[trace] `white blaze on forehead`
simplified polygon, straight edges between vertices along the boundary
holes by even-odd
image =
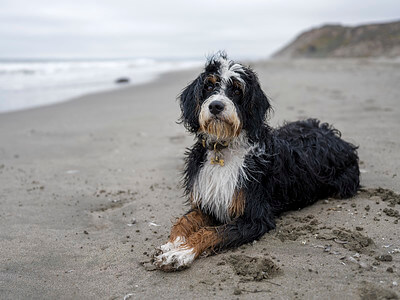
[[[242,84],[242,85],[244,89],[245,83],[241,76],[245,73],[244,68],[241,64],[235,63],[223,57],[219,57],[218,61],[220,64],[219,73],[222,82],[227,83],[231,81],[232,77],[234,78]]]

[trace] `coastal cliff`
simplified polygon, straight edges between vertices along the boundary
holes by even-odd
[[[340,25],[327,25],[317,28],[312,29],[301,34],[291,43],[273,55],[273,58],[327,58],[350,57],[385,57],[392,58],[400,56],[400,21],[382,24],[371,24],[353,27],[348,27]]]

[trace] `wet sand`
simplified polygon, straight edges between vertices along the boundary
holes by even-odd
[[[166,74],[155,82],[111,92],[90,95],[62,104],[0,115],[0,298],[61,299],[86,298],[115,299],[191,298],[250,299],[310,299],[397,299],[400,295],[400,196],[400,86],[400,63],[363,60],[300,60],[296,61],[267,61],[253,64],[265,91],[271,97],[274,110],[269,122],[274,125],[311,116],[331,123],[341,131],[344,138],[358,145],[363,188],[356,197],[346,200],[326,199],[302,210],[285,214],[279,218],[277,229],[265,235],[260,241],[217,255],[198,259],[190,269],[176,273],[155,272],[149,263],[152,250],[166,240],[173,220],[187,210],[179,183],[184,149],[194,141],[176,121],[179,116],[179,106],[175,96],[200,72],[195,70]]]

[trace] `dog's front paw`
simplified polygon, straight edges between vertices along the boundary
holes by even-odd
[[[159,250],[163,253],[169,252],[170,251],[176,248],[178,248],[183,244],[184,244],[186,240],[184,237],[180,236],[179,236],[172,242],[170,241],[165,244],[160,246]]]
[[[195,256],[194,249],[192,248],[189,249],[185,248],[176,248],[167,252],[161,253],[157,253],[154,257],[154,264],[157,268],[166,272],[179,271],[189,267],[194,260]]]
[[[172,250],[172,249],[175,248],[174,244],[172,242],[168,242],[165,244],[161,245],[158,249],[161,253],[165,253]]]

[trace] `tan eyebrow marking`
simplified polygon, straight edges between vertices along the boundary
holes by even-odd
[[[239,81],[233,80],[233,86],[242,90],[243,90],[243,86]]]
[[[214,75],[210,75],[206,77],[206,81],[208,81],[214,84],[215,84],[217,83],[219,78],[218,76],[213,74]]]

